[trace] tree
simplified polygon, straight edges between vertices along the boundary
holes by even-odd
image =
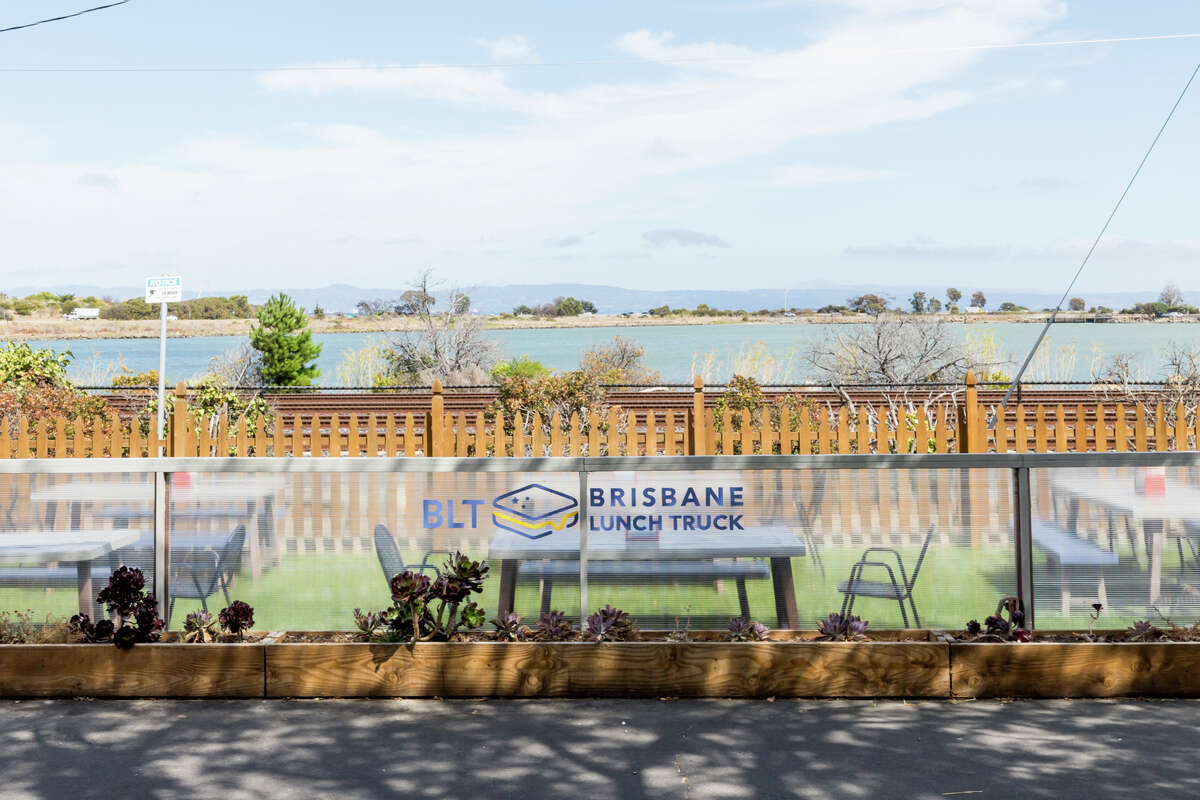
[[[969,352],[952,325],[943,321],[919,321],[908,315],[880,316],[867,324],[830,326],[823,338],[807,348],[802,357],[815,368],[819,382],[848,383],[888,383],[909,384],[959,381],[968,369],[986,371],[996,364],[983,364]]]
[[[402,294],[396,309],[396,313],[408,315],[427,313],[436,303],[435,298],[422,290],[407,290]]]
[[[928,300],[928,312],[932,314],[936,314],[940,312],[942,308],[942,304],[938,298],[934,297]]]
[[[658,382],[661,378],[660,374],[645,365],[645,348],[634,340],[623,336],[616,336],[609,344],[591,347],[582,355],[580,369],[601,384],[643,385]]]
[[[948,302],[948,307],[956,307],[962,296],[961,291],[953,287],[949,287],[945,292]]]
[[[876,316],[882,313],[886,310],[889,298],[873,294],[866,294],[846,300],[850,311],[857,313],[864,313]]]
[[[580,300],[583,313],[593,314],[597,313],[597,309],[594,303],[588,300]]]
[[[1159,294],[1159,301],[1169,307],[1181,306],[1183,303],[1183,298],[1179,287],[1174,283],[1167,283]]]
[[[1025,312],[1029,310],[1028,308],[1009,301],[1004,301],[999,307],[999,311],[1008,313]]]
[[[325,312],[322,306],[319,303],[315,304],[313,309],[312,316],[317,319],[323,319],[325,316]]]
[[[311,334],[307,329],[307,320],[303,312],[288,295],[280,293],[271,297],[258,311],[258,324],[250,329],[250,345],[261,354],[262,364],[259,370],[263,379],[268,385],[307,385],[321,373],[314,362],[323,348],[312,341]]]
[[[447,383],[470,384],[487,382],[497,358],[497,344],[487,336],[480,319],[469,314],[470,301],[466,294],[453,290],[446,299],[446,310],[438,312],[432,298],[435,281],[432,271],[423,269],[412,283],[412,293],[421,300],[415,305],[418,322],[414,329],[401,332],[392,338],[386,355],[388,367],[382,379],[386,382],[401,385],[428,384],[437,379]]]
[[[927,310],[927,297],[925,292],[921,291],[914,291],[910,299],[910,305],[914,314],[924,314]]]
[[[1084,311],[1086,307],[1086,303],[1084,299],[1079,297],[1074,297],[1069,300],[1069,310],[1075,312]]]
[[[987,300],[985,294],[981,291],[975,291],[971,297],[971,306],[982,309],[986,307]]]

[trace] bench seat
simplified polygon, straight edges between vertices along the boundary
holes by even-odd
[[[1032,537],[1033,543],[1060,564],[1064,566],[1116,566],[1119,558],[1116,553],[1102,549],[1096,545],[1073,536],[1051,524],[1040,520],[1034,520],[1032,527]]]
[[[629,581],[641,584],[670,583],[707,583],[723,580],[735,580],[742,615],[746,618],[750,616],[745,580],[768,579],[771,574],[768,564],[762,561],[720,561],[695,559],[668,561],[631,560],[588,560],[588,583],[615,583]],[[542,581],[541,609],[543,613],[550,610],[550,594],[554,582],[578,583],[580,570],[578,560],[521,560],[517,575],[517,581]]]
[[[1093,597],[1088,597],[1081,601],[1073,601],[1071,587],[1066,573],[1070,571],[1074,573],[1085,572],[1087,578],[1097,580],[1095,601],[1101,603],[1107,613],[1108,605],[1105,581],[1100,569],[1117,565],[1119,560],[1117,554],[1074,536],[1053,524],[1034,518],[1031,531],[1033,544],[1047,556],[1053,566],[1057,567],[1061,597],[1061,614],[1069,616],[1073,602],[1093,603]]]

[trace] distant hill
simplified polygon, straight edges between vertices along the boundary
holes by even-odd
[[[477,311],[489,314],[511,312],[514,307],[549,302],[560,295],[593,301],[600,313],[637,312],[664,305],[674,308],[693,308],[702,303],[714,308],[752,311],[764,308],[790,307],[815,309],[830,304],[844,304],[847,298],[869,292],[891,296],[895,304],[907,308],[907,298],[918,288],[944,301],[944,296],[932,294],[942,290],[924,286],[890,286],[838,284],[811,282],[788,289],[707,290],[703,289],[653,290],[628,289],[604,285],[568,284],[516,285],[463,287]],[[407,287],[363,288],[347,284],[334,284],[320,288],[283,289],[302,306],[309,309],[318,304],[328,311],[352,311],[360,300],[397,298]],[[78,284],[34,287],[28,286],[3,289],[7,295],[20,297],[44,290],[81,295],[110,296],[119,300],[143,295],[141,287],[103,287]],[[1060,295],[1036,290],[985,288],[989,310],[1008,300],[1035,310],[1054,306]],[[1144,290],[1107,293],[1080,293],[1090,306],[1105,305],[1116,309],[1155,299],[1157,292]],[[213,290],[204,294],[222,296],[245,294],[252,303],[261,303],[278,290]],[[962,307],[976,287],[964,282],[959,287],[964,293]],[[1200,301],[1200,292],[1184,292],[1184,298],[1192,302]],[[185,297],[197,297],[198,293],[185,291]]]

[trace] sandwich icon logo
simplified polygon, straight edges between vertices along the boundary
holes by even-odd
[[[534,483],[523,486],[496,497],[493,503],[492,519],[495,526],[530,539],[537,539],[576,525],[579,517],[578,501],[574,497],[542,485]]]

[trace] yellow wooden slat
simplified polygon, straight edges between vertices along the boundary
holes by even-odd
[[[638,433],[636,419],[634,412],[630,411],[627,416],[626,423],[625,450],[625,455],[630,456],[635,456],[639,455],[638,439]],[[649,427],[647,433],[651,433]]]
[[[943,404],[938,407],[936,424],[934,432],[935,446],[935,452],[944,454],[949,452],[949,434],[948,411],[947,406]],[[1005,429],[1000,425],[996,426],[1001,430],[1000,436],[1002,440],[1007,441],[1007,435]]]
[[[610,407],[607,422],[608,427],[607,436],[607,454],[613,456],[619,455],[620,445],[619,424],[618,413],[616,407]]]
[[[837,418],[837,452],[840,454],[847,454],[851,452],[851,446],[850,433],[848,423],[848,412],[847,407],[843,406],[838,409]]]
[[[522,413],[518,412],[514,416],[514,426],[512,440],[512,455],[516,458],[522,458],[526,457],[524,420]]]
[[[569,444],[570,450],[569,455],[572,457],[580,457],[582,449],[582,434],[580,418],[578,412],[572,412],[569,421]]]
[[[1188,440],[1188,427],[1186,421],[1186,415],[1184,406],[1182,402],[1177,402],[1176,411],[1174,445],[1174,450],[1179,451],[1185,451],[1191,449]]]
[[[543,427],[543,421],[540,412],[535,411],[532,417],[531,424],[531,455],[536,458],[544,457],[545,437]]]
[[[379,422],[375,413],[367,414],[366,421],[367,426],[365,440],[366,455],[373,458],[378,457],[380,445],[378,426]]]
[[[1116,452],[1126,452],[1128,448],[1128,428],[1125,408],[1123,404],[1118,403],[1115,410],[1114,433],[1114,443]]]
[[[580,426],[580,414],[576,411],[571,411],[571,419],[566,422],[568,426],[568,438],[570,441],[570,451],[568,455],[575,459],[583,449],[583,432]]]
[[[1148,433],[1145,408],[1140,402],[1135,408],[1135,426],[1134,435],[1136,452],[1148,452]]]

